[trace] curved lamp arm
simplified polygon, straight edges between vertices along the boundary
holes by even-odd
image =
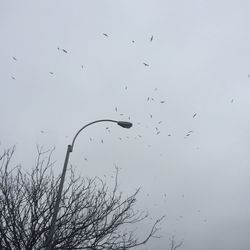
[[[102,120],[97,120],[89,123],[83,126],[76,134],[73,139],[71,146],[71,153],[73,150],[74,144],[77,137],[82,130],[91,125],[95,123],[102,122],[112,122],[117,123],[117,122],[116,120],[106,119],[100,119]]]

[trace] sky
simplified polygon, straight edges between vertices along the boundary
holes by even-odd
[[[100,119],[126,120],[134,124],[128,131],[112,123],[99,123],[88,128],[79,135],[69,162],[81,176],[102,176],[112,187],[115,166],[119,167],[119,189],[126,195],[141,187],[136,206],[149,212],[150,218],[137,226],[139,236],[146,234],[155,219],[166,214],[165,220],[161,223],[160,238],[151,240],[145,249],[169,250],[169,238],[174,234],[176,241],[183,241],[182,250],[243,250],[250,249],[250,202],[249,198],[250,182],[250,108],[250,31],[250,2],[241,0],[236,1],[228,0],[211,1],[199,0],[182,1],[158,0],[111,0],[99,1],[93,0],[53,1],[1,0],[0,5],[0,24],[1,36],[0,59],[0,150],[16,145],[15,162],[22,164],[24,168],[30,169],[35,160],[37,143],[49,149],[54,147],[55,173],[60,173],[67,147],[78,130],[89,122]]]

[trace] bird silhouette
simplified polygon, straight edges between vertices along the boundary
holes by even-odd
[[[129,89],[127,88],[129,87],[125,86],[125,90]]]
[[[160,101],[161,104],[162,102],[162,104],[166,102],[164,101]]]
[[[150,65],[148,64],[144,62],[143,61],[144,66],[146,66],[146,67]]]
[[[12,55],[13,60],[17,61],[17,58],[13,56]]]
[[[197,114],[198,113],[194,113],[193,116],[194,119],[195,117]]]
[[[117,112],[117,107],[115,107],[115,111]]]
[[[234,101],[234,99],[231,99],[231,103],[235,102]]]
[[[41,129],[40,133],[44,133],[43,129],[42,131]]]
[[[13,76],[10,77],[14,80],[15,80],[17,79]]]
[[[135,43],[134,39],[133,41],[132,39],[132,43]]]
[[[153,34],[150,39],[150,42],[154,41],[153,40]]]
[[[104,33],[102,34],[107,37],[108,37],[108,34]]]
[[[51,72],[49,72],[52,76],[54,73],[50,71]]]
[[[61,50],[65,53],[68,53],[68,51],[64,49]]]
[[[81,65],[82,70],[83,69],[83,65]]]

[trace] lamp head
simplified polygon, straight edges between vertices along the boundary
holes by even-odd
[[[127,129],[132,127],[133,124],[129,122],[125,121],[118,121],[117,124],[122,127],[124,128],[128,128]]]

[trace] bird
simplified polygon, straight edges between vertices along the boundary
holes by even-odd
[[[159,130],[156,134],[158,134],[156,135],[160,134],[160,132]]]
[[[193,116],[194,119],[195,117],[197,114],[198,113],[194,113]]]
[[[83,65],[81,65],[82,70],[83,69]]]
[[[115,111],[117,112],[117,107],[115,107]]]
[[[17,61],[17,58],[13,56],[12,55],[13,60]]]
[[[129,87],[125,86],[125,90],[129,89],[127,88]]]
[[[163,121],[159,121],[158,124],[161,124],[162,122]]]
[[[159,89],[157,88],[153,89],[156,91]]]
[[[172,134],[168,134],[169,138],[171,135]]]
[[[148,102],[150,99],[150,97],[148,97],[147,100]]]
[[[250,74],[248,74],[249,79],[250,78]]]
[[[64,49],[61,50],[65,53],[68,53],[68,51]]]
[[[15,80],[17,79],[13,76],[10,77],[14,80]]]
[[[166,102],[164,101],[160,101],[161,104],[162,102],[162,104]]]
[[[90,138],[89,138],[91,142],[92,140],[91,136]]]
[[[235,102],[234,101],[234,99],[231,99],[231,103]]]
[[[153,40],[153,34],[150,39],[150,42],[154,41]]]
[[[57,47],[57,50],[60,50],[60,47]]]
[[[150,118],[154,117],[152,115],[152,114],[150,114]]]
[[[89,159],[85,158],[83,159],[86,161]]]
[[[41,129],[40,133],[44,133],[43,129],[42,131]]]
[[[102,34],[107,37],[108,37],[108,34],[104,33]]]
[[[121,113],[120,112],[120,116],[123,116],[125,114]]]
[[[50,71],[49,73],[52,75],[53,73],[54,75],[54,73]]]
[[[101,143],[103,143],[103,139],[102,138]]]
[[[185,135],[188,136],[186,137],[190,136],[190,133],[189,133]]]
[[[132,39],[132,43],[135,43],[134,39],[133,41]]]
[[[144,62],[143,61],[144,66],[146,66],[146,67],[150,65],[148,64]]]

